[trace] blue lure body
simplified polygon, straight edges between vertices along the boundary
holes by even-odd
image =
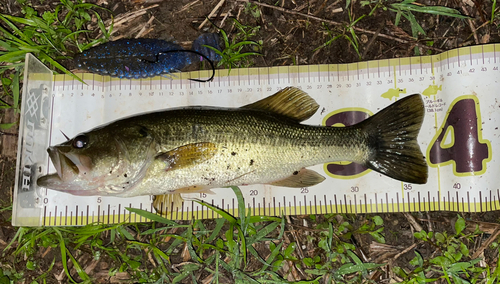
[[[212,61],[216,61],[220,60],[220,56],[214,51],[201,45],[207,45],[212,46],[220,50],[218,34],[203,34],[194,41],[192,50],[185,50],[180,45],[162,40],[154,39],[122,39],[105,43],[78,54],[73,58],[78,68],[85,69],[93,73],[111,76],[121,78],[144,78],[177,72],[190,65],[207,59],[213,68]],[[194,79],[193,80],[203,82],[207,80],[200,80]]]

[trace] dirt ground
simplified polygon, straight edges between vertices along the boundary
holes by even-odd
[[[237,33],[231,18],[237,19],[243,25],[260,28],[252,40],[262,42],[262,56],[255,56],[253,66],[259,67],[314,64],[333,64],[402,57],[415,56],[415,47],[419,48],[421,54],[435,54],[458,47],[488,43],[500,42],[498,26],[486,23],[489,19],[491,10],[490,1],[471,1],[460,0],[442,1],[421,1],[425,5],[445,5],[471,17],[471,21],[420,13],[413,13],[428,35],[421,35],[418,40],[413,40],[409,22],[402,18],[398,27],[394,25],[396,13],[379,9],[371,16],[367,16],[355,25],[360,45],[359,55],[347,39],[340,38],[324,48],[314,51],[330,39],[323,23],[332,31],[343,34],[350,17],[354,19],[371,12],[373,5],[362,6],[358,1],[352,1],[347,11],[345,1],[325,0],[262,0],[263,4],[276,5],[275,8],[258,5],[249,8],[244,1],[226,0],[210,19],[231,36]],[[129,20],[115,26],[112,39],[136,37],[143,37],[175,40],[185,46],[190,46],[192,41],[203,32],[217,31],[209,22],[198,28],[220,1],[182,0],[124,0],[120,1],[98,0],[93,2],[110,9],[113,13],[116,21],[129,12]],[[14,183],[17,142],[16,129],[9,129],[0,138],[0,208],[4,208],[11,202]],[[384,219],[386,242],[399,252],[415,243],[412,227],[409,222],[409,216],[402,214],[381,214]],[[425,230],[444,231],[453,231],[456,212],[421,212],[413,215]],[[16,230],[10,224],[10,211],[2,211],[0,215],[0,250],[13,239]],[[463,214],[468,221],[498,223],[500,216],[499,212]],[[359,248],[366,248],[365,253],[373,260],[377,254],[370,256],[370,244],[372,240],[365,236],[353,236]],[[0,5],[0,12],[21,15],[16,1],[6,1]],[[38,12],[54,9],[54,1],[33,1],[33,5]],[[404,266],[415,256],[411,251],[396,259],[396,265]],[[432,254],[434,248],[422,244],[415,247],[424,255]],[[486,263],[495,265],[497,255],[485,250]],[[308,216],[293,216],[292,223],[301,225]],[[14,113],[0,118],[7,122],[16,119]],[[365,215],[354,216],[357,223],[365,222]],[[71,69],[71,62],[65,60],[64,65]],[[297,234],[304,233],[305,229],[298,228]],[[336,26],[332,21],[343,24]],[[490,236],[485,233],[484,240]]]

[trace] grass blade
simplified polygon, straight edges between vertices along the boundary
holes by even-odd
[[[5,130],[9,129],[17,124],[17,122],[12,122],[14,123],[4,123],[0,124],[0,128],[1,130]]]
[[[153,213],[140,209],[126,207],[127,210],[138,215],[146,218],[150,220],[176,227],[181,225],[173,221],[160,216],[160,215]]]
[[[225,219],[230,223],[233,225],[238,225],[238,223],[237,219],[224,210],[207,203],[204,201],[200,200],[196,200],[194,201],[200,204],[200,205],[205,206],[209,208],[214,211]]]
[[[16,112],[17,113],[19,109],[20,87],[19,89],[20,71],[16,71],[14,74],[14,76],[12,84],[13,104],[13,106]]]
[[[54,231],[59,237],[59,246],[61,253],[61,259],[64,271],[70,281],[74,283],[77,283],[72,277],[69,271],[67,264],[67,253],[65,244],[64,239],[60,231],[56,228],[52,228]]]
[[[216,220],[216,225],[210,236],[206,241],[206,243],[211,243],[219,234],[221,230],[225,223],[225,219],[221,218],[217,219]]]
[[[39,55],[40,59],[44,60],[55,67],[63,72],[68,75],[82,83],[86,85],[87,85],[82,79],[71,72],[54,60],[49,56],[43,52],[39,52],[41,53]]]
[[[265,228],[258,231],[256,235],[252,236],[253,237],[248,240],[249,245],[262,241],[263,241],[263,238],[276,229],[280,224],[281,223],[273,222],[265,227]]]

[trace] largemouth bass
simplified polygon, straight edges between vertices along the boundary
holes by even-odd
[[[155,208],[164,213],[172,202],[178,205],[181,200],[180,193],[187,193],[208,191],[213,188],[254,184],[267,184],[289,187],[309,187],[321,182],[326,178],[306,167],[318,164],[337,161],[350,161],[362,164],[375,171],[397,180],[418,184],[427,183],[427,166],[416,139],[424,117],[424,106],[420,95],[411,95],[399,100],[361,123],[347,127],[328,127],[300,124],[315,113],[320,105],[304,92],[294,87],[288,87],[269,97],[239,108],[187,107],[149,113],[125,118],[80,134],[64,143],[48,148],[48,153],[58,173],[41,176],[37,182],[39,186],[78,195],[106,195],[126,197],[145,195],[155,195]]]

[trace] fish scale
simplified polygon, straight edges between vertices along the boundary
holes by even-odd
[[[212,187],[220,187],[237,184],[251,184],[257,179],[265,183],[285,178],[304,167],[332,160],[354,160],[360,162],[367,157],[358,157],[357,153],[367,154],[366,150],[350,151],[358,148],[362,149],[366,143],[365,139],[356,128],[328,128],[298,124],[281,116],[253,110],[243,110],[239,111],[215,109],[187,109],[170,111],[167,117],[164,113],[149,114],[132,123],[144,125],[151,121],[155,121],[155,128],[150,129],[161,140],[162,152],[171,150],[180,145],[209,141],[213,141],[219,150],[213,158],[190,167],[171,171],[165,171],[165,166],[159,163],[145,175],[143,184],[119,196],[133,196],[139,193],[144,193],[157,195],[173,192],[177,189],[203,184]],[[198,125],[205,130],[205,134],[193,137],[190,130],[192,125]],[[124,125],[133,121],[123,121]],[[250,165],[252,159],[254,164]]]

